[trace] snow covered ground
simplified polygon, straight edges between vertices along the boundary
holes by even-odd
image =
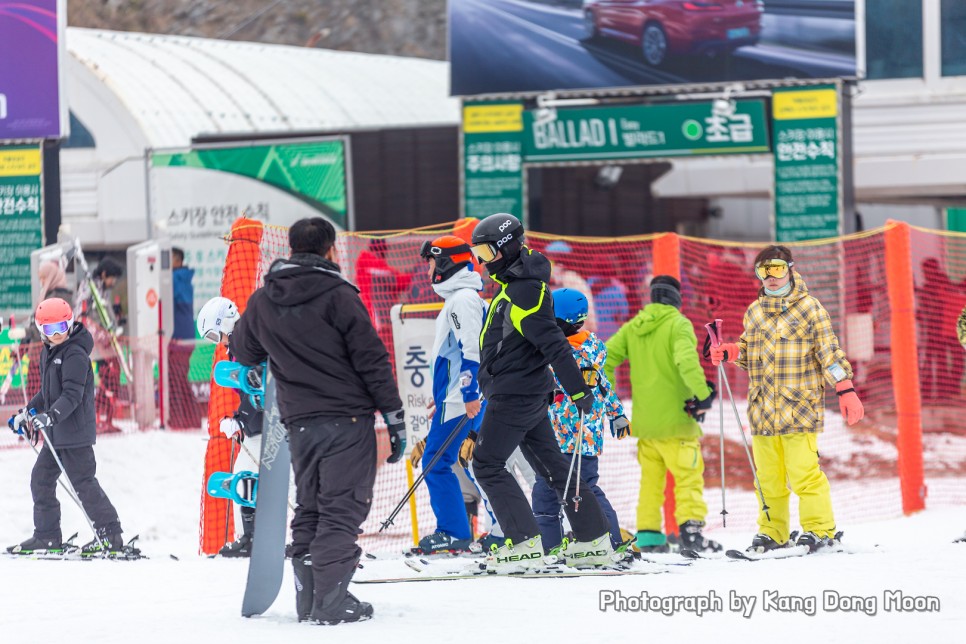
[[[966,529],[966,507],[928,511],[914,517],[844,525],[849,543],[868,549],[879,543],[881,552],[759,562],[703,561],[662,575],[544,580],[484,578],[397,585],[355,585],[354,593],[375,605],[375,620],[360,624],[320,627],[296,623],[290,567],[277,602],[265,616],[248,620],[239,616],[248,563],[197,556],[200,468],[205,439],[201,433],[146,433],[101,438],[97,446],[100,481],[118,508],[127,537],[140,532],[142,549],[151,559],[134,562],[82,562],[26,561],[0,556],[0,644],[31,644],[36,642],[103,643],[315,642],[319,641],[368,643],[489,640],[511,643],[564,641],[639,642],[666,637],[671,641],[752,642],[868,642],[959,641],[966,626],[966,544],[949,543]],[[32,528],[29,477],[34,455],[26,449],[0,449],[0,543],[8,546],[29,536]],[[601,591],[639,598],[643,592],[668,606],[677,597],[720,597],[720,609],[698,616],[681,608],[671,616],[652,611],[618,612],[600,609]],[[906,597],[931,597],[920,602],[939,608],[930,612],[898,611],[885,601],[896,591]],[[367,561],[359,578],[409,573],[398,560]],[[90,538],[83,518],[62,495],[65,535],[78,530],[80,542]],[[741,526],[714,530],[714,537],[730,547],[745,547],[753,531]],[[864,598],[855,611],[833,611],[823,604],[825,592]],[[779,612],[780,597],[800,596],[801,611]],[[751,611],[731,607],[732,593],[756,600]],[[836,494],[838,505],[848,503]]]

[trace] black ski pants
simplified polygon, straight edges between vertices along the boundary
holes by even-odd
[[[570,487],[565,493],[565,487],[571,462],[560,450],[548,417],[549,396],[494,395],[488,398],[486,410],[479,430],[474,453],[474,472],[506,536],[517,544],[541,533],[527,498],[514,477],[506,468],[506,462],[517,446],[536,474],[545,478],[558,497],[566,497],[565,510],[578,541],[588,541],[608,533],[608,525],[596,497],[586,485],[579,485],[576,471],[571,478]],[[581,498],[575,510],[573,498],[579,494]]]
[[[364,417],[326,418],[305,419],[288,425],[293,469],[295,473],[297,506],[292,524],[293,542],[293,558],[311,553],[315,597],[324,596],[354,570],[361,556],[357,540],[362,525],[370,512],[376,471],[377,450],[373,415]]]
[[[92,446],[57,449],[57,454],[78,497],[95,528],[109,534],[121,531],[116,510],[96,479],[96,462]],[[61,507],[56,495],[57,480],[61,472],[50,449],[45,445],[41,450],[32,470],[30,484],[33,501],[35,537],[46,540],[61,540]]]

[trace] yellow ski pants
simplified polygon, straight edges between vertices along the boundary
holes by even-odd
[[[828,479],[820,467],[817,446],[817,435],[810,432],[776,436],[752,436],[752,445],[758,478],[765,501],[769,508],[768,516],[760,510],[758,520],[759,532],[770,537],[780,544],[788,542],[790,531],[789,496],[792,491],[799,497],[799,521],[804,532],[812,532],[821,537],[834,537],[835,527]]]
[[[665,498],[666,473],[669,469],[674,478],[675,520],[678,526],[690,520],[704,521],[708,509],[703,497],[704,483],[703,479],[704,465],[698,438],[686,439],[638,439],[637,455],[641,468],[640,490],[637,511],[637,531],[662,531],[662,508]]]

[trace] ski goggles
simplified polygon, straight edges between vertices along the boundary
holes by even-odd
[[[466,244],[462,244],[458,246],[445,248],[433,245],[431,241],[424,241],[420,249],[420,256],[426,260],[433,259],[437,257],[449,257],[460,254],[470,252],[470,247]]]
[[[769,278],[782,279],[788,274],[790,268],[794,263],[789,263],[781,259],[773,259],[763,261],[755,266],[755,273],[758,278],[763,281]]]
[[[66,333],[70,330],[70,321],[63,321],[54,323],[40,325],[41,330],[44,335],[49,337],[54,335]]]
[[[498,252],[498,250],[494,244],[490,243],[481,243],[471,247],[471,252],[480,264],[490,263],[495,260]]]

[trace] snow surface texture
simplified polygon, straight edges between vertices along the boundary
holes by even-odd
[[[140,532],[142,549],[151,559],[134,562],[83,562],[29,561],[0,556],[0,586],[7,598],[0,606],[0,643],[31,644],[38,642],[96,643],[329,642],[372,644],[481,639],[513,643],[581,641],[621,642],[672,641],[818,643],[867,642],[961,641],[966,622],[963,572],[966,568],[966,544],[951,544],[966,528],[966,509],[931,510],[917,516],[877,523],[843,524],[848,543],[866,550],[879,543],[884,553],[833,555],[759,562],[701,561],[665,574],[645,576],[536,580],[489,578],[396,585],[355,585],[352,592],[375,606],[375,619],[366,623],[324,627],[296,623],[291,569],[287,565],[282,592],[273,607],[261,618],[245,619],[239,615],[248,562],[197,556],[200,470],[205,445],[202,433],[147,433],[102,437],[96,447],[100,482],[118,508],[128,538]],[[6,494],[0,500],[2,545],[14,544],[32,534],[31,503],[28,482],[34,456],[28,449],[0,450],[0,485]],[[670,617],[656,612],[604,612],[599,609],[600,591],[620,591],[625,596],[675,597],[717,594],[724,609],[699,616],[682,610]],[[898,612],[885,610],[884,593],[894,591],[939,599],[939,612]],[[815,615],[764,609],[762,596],[769,592],[816,598]],[[824,591],[875,599],[875,614],[823,610]],[[396,558],[366,562],[359,578],[415,574]],[[60,490],[65,535],[78,530],[80,543],[91,538],[82,517]],[[727,547],[745,548],[754,530],[730,527],[714,533]],[[730,592],[756,598],[749,618],[730,607]],[[833,484],[837,508],[847,503]]]

